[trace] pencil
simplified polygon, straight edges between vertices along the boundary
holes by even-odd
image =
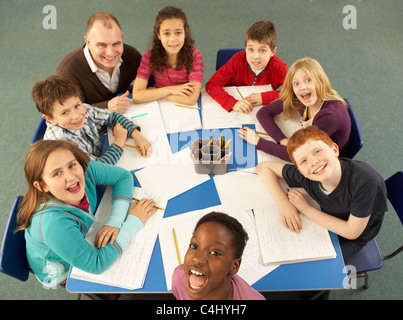
[[[192,106],[188,106],[176,104],[175,106],[180,107],[194,109],[200,110],[200,108]]]
[[[228,140],[228,141],[222,149],[223,150],[225,150],[229,145],[232,139]]]
[[[236,89],[243,100],[244,100],[244,98],[242,94],[241,93],[237,87]]]
[[[268,137],[268,134],[267,133],[255,131],[257,134],[263,135],[267,135]],[[244,131],[248,129],[244,128],[246,127],[242,128],[243,131],[244,129]]]
[[[166,210],[162,208],[157,206],[152,206],[160,210]],[[139,201],[141,200],[133,197],[132,199],[138,201]]]
[[[176,237],[175,229],[173,227],[172,232],[173,230],[173,236],[175,244],[177,255],[179,264],[181,264],[180,253],[179,255],[179,250]]]
[[[140,150],[141,148],[137,146],[133,146],[128,144],[125,144],[125,146],[133,148],[138,149]],[[146,152],[148,152],[148,149],[146,149]]]

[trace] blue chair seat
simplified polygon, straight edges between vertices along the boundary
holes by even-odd
[[[10,276],[22,281],[26,281],[28,279],[30,270],[26,255],[26,245],[24,231],[19,231],[15,233],[15,229],[17,228],[17,214],[19,210],[19,203],[23,196],[17,196],[14,201],[6,227],[0,253],[0,271]]]
[[[46,120],[43,118],[42,117],[39,123],[31,141],[31,145],[39,140],[42,140],[46,130],[47,126],[46,124]]]
[[[216,66],[216,70],[217,70],[223,65],[236,53],[245,49],[240,48],[223,48],[225,49],[220,49],[217,51]]]

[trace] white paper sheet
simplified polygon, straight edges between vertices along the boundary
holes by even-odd
[[[262,106],[254,107],[250,113],[246,114],[232,111],[228,112],[224,109],[203,89],[201,93],[202,95],[202,105],[203,125],[203,129],[232,128],[240,127],[244,124],[256,124],[257,122],[256,115]],[[238,100],[242,100],[238,90],[243,94],[241,95],[245,97],[252,93],[258,93],[272,90],[271,85],[265,85],[263,86],[225,87],[224,90]]]
[[[226,213],[237,219],[243,226],[249,237],[243,253],[241,266],[238,275],[251,285],[276,268],[278,266],[264,266],[260,251],[255,224],[251,212],[245,211],[232,211],[227,209],[222,206],[218,206],[186,213],[163,219],[159,233],[159,238],[167,286],[170,291],[172,287],[172,275],[174,270],[179,264],[177,253],[173,236],[173,230],[174,228],[179,250],[181,263],[183,263],[195,226],[199,219],[206,214],[212,211],[216,211]]]
[[[134,290],[142,287],[147,273],[148,267],[164,212],[163,210],[157,210],[147,221],[142,229],[136,233],[125,250],[121,255],[106,271],[99,275],[88,273],[77,268],[73,267],[70,277],[92,282],[130,289]],[[102,227],[108,218],[112,208],[112,191],[109,186],[105,192],[96,214],[96,219],[92,226],[88,232],[86,238],[89,243],[93,244],[97,233]],[[133,197],[141,199],[144,198],[150,198],[154,200],[160,208],[165,209],[168,201],[166,195],[153,193],[140,188],[134,187]]]
[[[193,130],[197,130],[202,128],[199,110],[198,109],[190,108],[179,107],[176,105],[184,105],[177,103],[164,99],[158,100],[161,114],[164,122],[166,133],[170,133],[184,132]],[[199,108],[197,103],[191,107]]]
[[[223,204],[227,209],[237,210],[247,210],[274,204],[275,202],[271,195],[265,188],[257,174],[249,173],[240,171],[223,174],[225,175],[217,175],[213,177],[222,206]]]
[[[169,199],[178,195],[210,179],[209,175],[200,175],[195,172],[193,164],[173,163],[175,164],[159,164],[147,167],[135,173],[136,177],[143,188],[158,193],[165,192],[168,196]]]
[[[299,234],[293,232],[284,226],[281,220],[277,205],[276,204],[262,208],[254,209],[258,236],[263,259],[265,265],[274,265],[335,258],[336,253],[327,230],[313,222],[304,216],[300,214],[302,228]]]
[[[131,147],[125,146],[124,151],[121,158],[116,165],[130,171],[148,166],[154,164],[165,163],[169,163],[172,154],[168,139],[166,134],[164,124],[160,112],[158,102],[154,101],[149,103],[139,104],[135,104],[131,103],[127,111],[124,115],[130,120],[132,120],[135,124],[140,126],[142,135],[152,144],[152,151],[149,157],[141,156],[138,150]],[[108,127],[108,136],[109,146],[113,143],[114,139],[112,132]],[[135,146],[133,139],[129,138],[126,142],[127,145]]]

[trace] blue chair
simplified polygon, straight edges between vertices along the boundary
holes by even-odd
[[[365,278],[365,286],[366,290],[369,286],[369,278],[367,272],[379,269],[383,266],[385,260],[387,260],[393,257],[403,250],[403,245],[388,256],[382,257],[380,250],[375,239],[373,239],[365,245],[347,264],[352,265],[356,268],[356,274],[350,274],[353,276]],[[403,192],[403,170],[395,174],[386,180],[385,181],[387,190],[388,198],[395,210],[403,225],[403,200],[402,196]]]
[[[6,227],[0,253],[0,271],[10,276],[22,281],[26,281],[28,279],[30,270],[26,255],[26,249],[24,231],[19,231],[15,233],[15,229],[17,228],[17,214],[19,210],[19,204],[22,199],[22,196],[17,196],[14,201]]]
[[[348,105],[348,111],[351,121],[351,131],[348,145],[342,156],[348,158],[353,159],[354,157],[359,151],[363,146],[363,140],[359,125],[356,117],[354,112],[348,99],[344,99]]]
[[[217,53],[216,66],[216,71],[223,65],[236,53],[245,49],[237,48],[226,48],[224,49],[219,49]]]
[[[42,140],[45,133],[47,127],[46,122],[47,121],[43,118],[42,117],[33,136],[31,143],[31,145],[37,141],[40,140]]]
[[[403,196],[402,198],[403,192],[403,171],[399,171],[385,181],[386,186],[388,194],[388,198],[396,212],[403,226]],[[403,250],[403,246],[402,246],[396,250],[392,253],[384,257],[384,260],[387,260],[393,257]]]

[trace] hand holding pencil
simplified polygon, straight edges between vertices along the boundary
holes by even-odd
[[[133,215],[139,218],[144,225],[148,219],[157,211],[157,208],[155,207],[156,203],[151,199],[142,199],[139,201],[135,201],[135,202],[132,206],[129,212],[129,214]]]
[[[257,132],[247,127],[243,127],[238,130],[239,136],[250,144],[257,145],[260,139],[260,137]]]

